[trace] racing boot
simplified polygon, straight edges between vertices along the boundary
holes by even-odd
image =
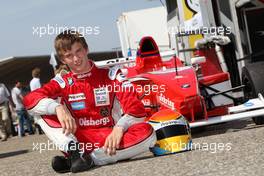
[[[68,151],[70,164],[70,171],[73,173],[75,173],[89,170],[95,166],[94,162],[89,154],[80,151],[78,143],[72,142],[70,142],[69,147],[70,150]],[[71,150],[71,146],[75,146],[73,145],[77,146],[77,148],[75,147],[74,150]]]
[[[52,167],[54,170],[55,171],[58,173],[63,173],[70,172],[70,163],[68,159],[63,156],[55,156],[52,160]]]

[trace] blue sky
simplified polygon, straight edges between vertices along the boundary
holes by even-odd
[[[112,50],[112,48],[120,46],[118,32],[116,24],[116,20],[120,16],[122,12],[154,7],[161,6],[160,0],[148,1],[150,0],[69,0],[28,0],[24,1],[18,0],[11,0],[9,1],[2,1],[0,7],[0,20],[1,24],[0,33],[0,58],[12,56],[44,55],[49,54],[53,51],[53,43],[56,33],[55,31],[53,35],[52,28],[59,30],[59,27],[75,27],[82,31],[84,29],[88,30],[85,36],[91,51],[101,51]],[[44,33],[40,38],[40,27],[43,27],[42,31]],[[50,34],[47,34],[48,27],[50,27]]]

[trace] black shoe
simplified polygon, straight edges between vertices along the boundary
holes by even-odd
[[[25,134],[21,134],[20,137],[25,137]]]
[[[27,134],[31,135],[34,135],[35,133],[32,131]]]
[[[39,125],[38,132],[39,135],[45,134],[44,133],[40,126]]]
[[[52,160],[52,167],[54,170],[55,171],[58,173],[63,173],[70,172],[70,164],[68,160],[68,159],[63,156],[55,156]]]
[[[69,151],[69,158],[71,167],[70,169],[72,173],[82,172],[85,171],[89,170],[95,166],[95,165],[90,155],[85,153],[79,153],[81,152],[77,149],[78,150]],[[77,145],[79,144],[73,143],[68,144],[71,145]]]
[[[39,135],[40,135],[44,134],[43,130],[41,128],[38,124],[35,124],[36,132],[37,130]]]

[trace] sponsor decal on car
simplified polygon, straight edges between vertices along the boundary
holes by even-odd
[[[244,104],[245,107],[249,107],[254,106],[254,103],[249,101],[245,103]]]
[[[159,94],[161,95],[158,95],[158,99],[161,104],[173,110],[175,109],[174,102],[173,102],[168,98],[166,98],[163,94]]]
[[[142,102],[144,105],[145,106],[150,106],[151,104],[151,103],[150,99],[143,99]]]

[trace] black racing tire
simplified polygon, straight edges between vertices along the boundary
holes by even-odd
[[[253,98],[257,98],[259,93],[262,93],[260,94],[264,95],[264,62],[258,62],[254,63],[251,63],[242,68],[242,84],[245,85],[244,90],[243,88],[244,96],[244,100],[246,101]],[[254,117],[252,118],[255,124],[260,125],[264,124],[264,116],[260,116],[258,117]]]

